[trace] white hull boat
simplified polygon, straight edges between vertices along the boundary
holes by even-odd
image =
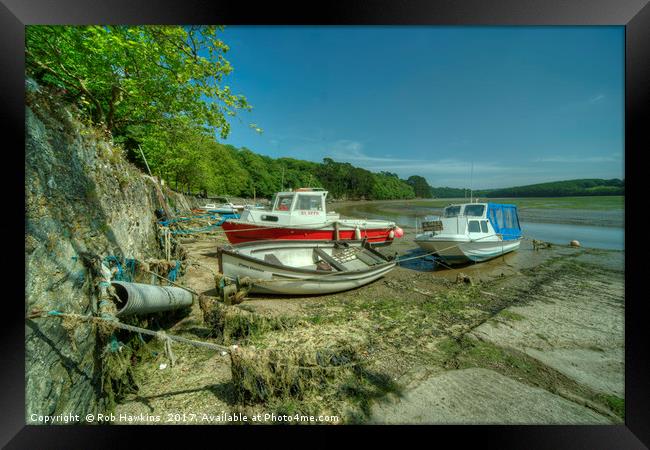
[[[223,214],[237,214],[244,210],[245,205],[237,204],[232,203],[227,197],[217,197],[216,199],[224,201],[221,203],[209,203],[196,209],[207,212]]]
[[[451,205],[445,208],[442,217],[427,217],[423,223],[423,233],[416,235],[415,242],[423,249],[436,255],[447,264],[461,264],[485,261],[518,249],[522,238],[516,206],[492,203],[468,203],[470,204]]]
[[[227,279],[240,280],[246,277],[250,279],[251,293],[306,295],[326,294],[344,291],[360,287],[378,279],[394,268],[396,263],[375,250],[365,241],[297,240],[285,241],[272,240],[244,243],[222,248],[218,250],[220,270]]]

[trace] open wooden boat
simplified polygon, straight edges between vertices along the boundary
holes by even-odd
[[[367,240],[350,240],[342,241],[320,240],[294,240],[288,241],[269,240],[250,242],[225,247],[218,249],[219,268],[225,277],[234,280],[249,277],[251,284],[251,292],[273,294],[325,294],[343,291],[363,286],[381,277],[395,267],[396,262],[389,259],[371,247]]]

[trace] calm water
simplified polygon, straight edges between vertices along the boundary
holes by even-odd
[[[572,240],[578,240],[583,247],[620,250],[624,250],[624,228],[620,226],[602,226],[562,223],[566,220],[600,224],[623,223],[623,210],[613,210],[605,213],[586,210],[573,210],[542,209],[534,211],[536,216],[527,211],[523,214],[519,213],[523,234],[527,238],[540,240],[560,245],[566,245]],[[382,203],[364,203],[336,207],[337,211],[346,217],[392,220],[401,226],[413,228],[422,221],[422,216],[430,214],[440,214],[441,210],[411,205]],[[531,218],[536,221],[527,221],[526,217]]]
[[[620,227],[610,227],[590,226],[567,224],[522,222],[521,224],[523,233],[525,237],[536,239],[557,244],[567,244],[572,240],[578,240],[583,247],[607,249],[624,250],[624,228]]]

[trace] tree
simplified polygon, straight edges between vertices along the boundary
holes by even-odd
[[[59,98],[77,106],[82,116],[94,124],[109,131],[114,142],[123,146],[132,161],[144,167],[141,149],[153,174],[166,180],[174,189],[191,192],[269,197],[283,187],[294,188],[305,186],[324,187],[336,198],[362,198],[373,199],[411,198],[415,196],[413,187],[393,173],[385,172],[379,174],[325,157],[322,164],[289,158],[273,159],[251,151],[217,143],[216,135],[226,138],[230,130],[227,118],[251,108],[243,96],[234,94],[223,80],[233,69],[225,57],[229,47],[218,38],[219,26],[112,26],[27,26],[26,31],[26,73],[40,84],[60,93]],[[250,126],[260,132],[256,125]]]
[[[223,78],[233,70],[224,56],[229,47],[216,37],[220,28],[215,26],[27,26],[26,31],[26,66],[28,74],[43,83],[55,85],[66,92],[68,99],[87,111],[95,124],[100,124],[115,134],[128,135],[130,125],[153,124],[164,127],[171,119],[182,117],[194,125],[218,131],[225,139],[230,129],[225,117],[236,115],[236,111],[251,109],[243,96],[233,94],[228,86],[222,86]]]
[[[423,198],[430,198],[433,196],[431,187],[428,183],[425,178],[417,175],[413,175],[408,178],[406,182],[413,188],[416,197]]]

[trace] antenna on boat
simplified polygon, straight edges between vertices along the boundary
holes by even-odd
[[[472,192],[473,174],[473,161],[472,159],[471,165],[470,182],[470,203],[472,203]]]
[[[282,186],[281,187],[281,191],[284,191],[284,167],[282,164],[282,177],[281,182]]]

